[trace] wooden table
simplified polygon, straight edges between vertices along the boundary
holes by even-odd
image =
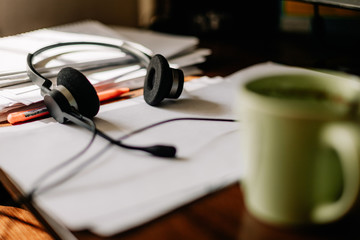
[[[108,238],[102,238],[92,234],[87,231],[79,232],[73,232],[75,236],[80,239],[98,240],[103,239],[120,239],[124,240],[163,239],[181,240],[185,239],[210,240],[238,240],[242,239],[257,240],[265,239],[270,240],[309,240],[326,239],[330,240],[334,239],[359,239],[360,235],[358,228],[359,217],[348,217],[336,223],[327,225],[310,228],[282,228],[271,226],[261,222],[250,215],[244,206],[241,189],[238,184],[234,184],[215,193],[202,198],[192,203],[175,210],[168,214],[152,221],[142,226],[119,234]],[[1,206],[0,209],[0,239],[36,239],[43,240],[52,239],[43,228],[36,220],[30,212],[18,208]]]
[[[86,231],[73,233],[80,239],[121,239],[126,240],[171,239],[194,239],[198,240],[241,239],[249,240],[254,239],[280,240],[285,239],[296,240],[307,239],[360,239],[360,234],[357,226],[360,221],[358,216],[350,216],[337,223],[309,228],[287,229],[266,225],[251,216],[244,206],[242,192],[239,183],[234,184],[173,211],[144,225],[109,238],[101,238]],[[207,75],[212,76],[218,75],[225,76],[245,67],[261,62],[271,60],[301,66],[312,66],[314,62],[311,51],[303,44],[297,45],[285,38],[283,45],[274,45],[261,46],[245,44],[237,41],[225,42],[215,39],[202,41],[200,46],[212,48],[213,53],[206,63],[201,65]],[[28,211],[10,206],[0,206],[0,239],[52,239]],[[11,199],[4,190],[0,190],[2,204]]]

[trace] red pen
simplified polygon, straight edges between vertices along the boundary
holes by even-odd
[[[42,107],[44,108],[40,108],[23,111],[11,113],[7,115],[7,120],[10,124],[14,124],[27,121],[48,115],[49,113],[46,107]],[[125,93],[129,92],[131,90],[128,88],[114,88],[116,89],[111,89],[99,92],[98,91],[98,95],[100,102],[108,100],[113,99],[120,96]]]

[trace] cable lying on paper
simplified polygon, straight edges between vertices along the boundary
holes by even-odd
[[[93,126],[92,131],[93,132],[92,137],[89,143],[78,153],[72,157],[44,173],[35,183],[31,191],[24,196],[17,200],[19,204],[31,202],[34,195],[44,193],[69,180],[83,169],[88,165],[93,162],[102,154],[106,151],[107,147],[101,150],[79,166],[73,169],[61,178],[55,181],[44,186],[41,186],[44,181],[53,174],[63,168],[67,166],[76,160],[82,155],[90,148],[94,141],[97,134],[95,123],[92,120],[88,119],[86,120]],[[110,142],[108,146],[114,144],[123,147],[122,141],[134,135],[155,127],[168,123],[178,121],[205,121],[228,122],[237,122],[233,119],[203,118],[173,118],[155,123],[136,130],[123,136],[117,140],[111,138]],[[126,145],[125,149],[126,148],[135,149],[139,150],[138,147]],[[121,142],[121,145],[117,144]],[[175,154],[171,157],[175,157]],[[176,149],[173,150],[176,151]]]
[[[61,69],[57,77],[56,87],[49,78],[47,78],[36,70],[34,59],[45,52],[49,50],[60,48],[66,46],[88,45],[92,46],[110,48],[118,51],[122,51],[137,60],[142,65],[147,68],[147,72],[144,83],[144,98],[145,102],[152,106],[158,106],[166,98],[178,99],[183,90],[184,78],[183,72],[179,69],[170,68],[166,59],[160,55],[151,56],[130,43],[125,42],[120,46],[105,43],[93,42],[65,42],[44,47],[27,56],[27,72],[32,82],[40,87],[44,102],[51,116],[60,123],[71,122],[88,130],[92,133],[92,137],[88,145],[77,154],[42,175],[35,183],[33,187],[24,198],[18,200],[24,203],[31,201],[34,195],[45,192],[68,180],[79,172],[88,164],[96,160],[97,156],[101,155],[103,151],[101,151],[79,166],[73,169],[61,178],[45,186],[41,186],[44,181],[51,175],[73,162],[86,152],[92,145],[96,136],[99,136],[109,141],[110,145],[116,145],[123,148],[142,151],[149,153],[155,156],[172,158],[176,157],[176,148],[173,146],[163,145],[141,146],[136,146],[123,143],[124,139],[146,130],[169,122],[183,120],[232,122],[236,120],[230,119],[202,118],[176,118],[163,121],[153,124],[137,130],[119,139],[112,138],[96,127],[95,122],[91,119],[98,113],[100,106],[98,96],[93,86],[81,72],[73,68],[68,67]]]

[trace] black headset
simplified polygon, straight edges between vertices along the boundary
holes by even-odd
[[[178,98],[183,90],[184,78],[183,72],[179,69],[170,68],[169,64],[163,55],[154,55],[153,57],[135,47],[130,43],[125,41],[120,45],[116,45],[98,42],[65,42],[47,46],[27,55],[27,73],[31,81],[40,87],[41,94],[44,98],[44,102],[51,116],[60,123],[64,123],[68,121],[72,122],[89,130],[101,136],[111,142],[125,148],[145,151],[157,156],[170,157],[174,157],[176,153],[176,149],[171,146],[158,145],[147,147],[140,147],[123,144],[120,140],[113,139],[104,133],[97,129],[94,123],[91,119],[99,112],[100,105],[98,96],[94,87],[84,75],[79,71],[70,67],[66,67],[60,70],[57,76],[56,86],[53,86],[52,81],[45,77],[36,70],[33,62],[35,57],[48,50],[65,46],[74,45],[94,45],[113,48],[120,50],[130,55],[139,61],[143,66],[147,67],[147,72],[144,83],[144,99],[150,105],[154,106],[158,105],[166,98]]]
[[[94,45],[114,48],[123,51],[138,60],[140,64],[147,68],[147,72],[144,83],[144,99],[150,105],[154,106],[158,105],[166,98],[171,98],[175,99],[179,97],[183,89],[184,81],[184,75],[181,70],[171,68],[165,58],[161,55],[155,55],[152,57],[129,42],[123,42],[121,46],[97,42],[66,42],[47,46],[29,54],[27,58],[27,73],[32,82],[40,87],[41,93],[44,98],[44,102],[51,116],[58,122],[64,123],[68,121],[92,131],[93,136],[89,144],[81,151],[71,158],[52,169],[48,171],[40,177],[31,191],[26,195],[17,200],[18,203],[29,203],[35,193],[41,193],[51,189],[69,179],[95,158],[91,158],[78,168],[74,169],[62,178],[44,187],[39,189],[41,183],[52,174],[70,163],[76,159],[90,147],[96,135],[100,136],[107,140],[111,143],[124,148],[144,151],[156,156],[165,157],[175,157],[176,153],[176,148],[172,146],[162,145],[156,145],[143,147],[125,144],[121,141],[135,134],[166,123],[181,120],[213,121],[230,122],[236,121],[232,119],[202,118],[177,118],[165,120],[136,130],[124,136],[118,140],[112,138],[98,129],[92,119],[98,113],[100,106],[99,99],[95,89],[85,76],[79,71],[70,67],[66,67],[60,70],[57,76],[56,86],[53,86],[52,81],[39,73],[35,68],[33,61],[36,56],[48,50],[60,47],[72,45]]]

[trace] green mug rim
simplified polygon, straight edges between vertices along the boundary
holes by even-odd
[[[289,73],[284,73],[280,74],[274,74],[248,79],[245,83],[241,85],[240,102],[243,106],[267,113],[297,118],[326,119],[343,117],[348,115],[347,112],[350,112],[350,104],[360,104],[360,82],[353,79],[327,74]],[[256,84],[261,84],[261,82],[270,81],[277,83],[282,82],[286,79],[287,83],[291,81],[304,86],[308,85],[309,88],[315,88],[322,91],[327,91],[331,94],[338,95],[345,99],[347,104],[342,104],[331,101],[326,101],[326,103],[319,101],[308,102],[302,99],[301,100],[287,99],[289,101],[286,101],[277,97],[265,95],[252,90]],[[303,83],[300,83],[300,79],[302,79]]]

